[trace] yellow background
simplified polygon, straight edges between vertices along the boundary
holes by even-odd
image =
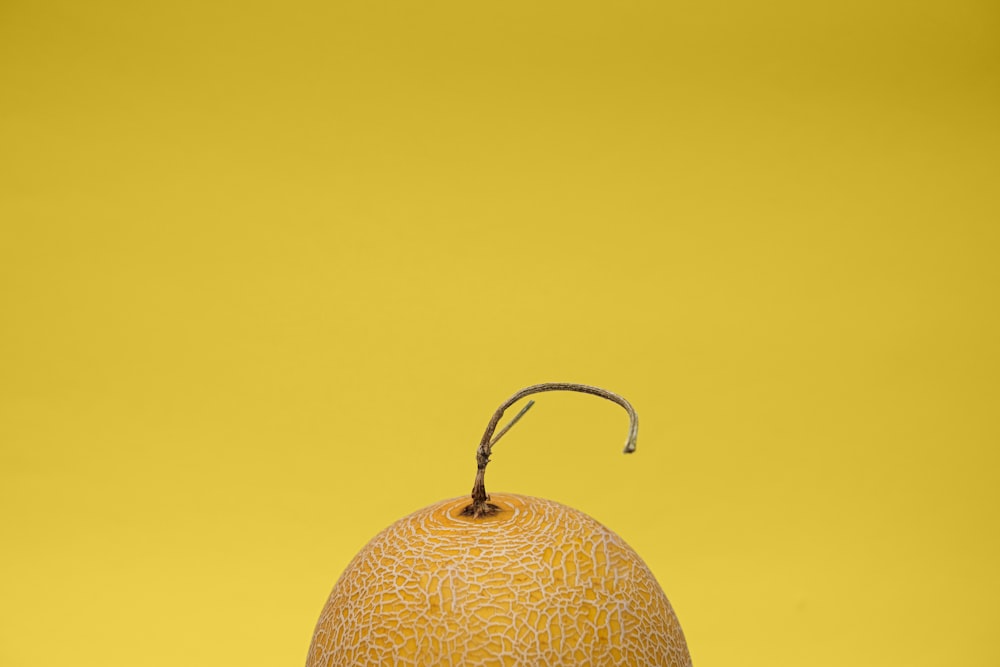
[[[521,386],[551,379],[598,384],[628,396],[642,417],[638,452],[621,456],[627,421],[618,407],[583,395],[547,395],[496,450],[487,487],[553,498],[586,511],[619,532],[646,559],[675,605],[698,666],[999,665],[998,303],[1000,232],[1000,10],[988,1],[774,3],[749,2],[36,2],[5,0],[0,15],[0,665],[27,666],[301,665],[325,595],[352,555],[383,526],[419,507],[470,490],[477,439],[496,405]]]

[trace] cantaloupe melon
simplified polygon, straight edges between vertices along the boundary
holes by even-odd
[[[582,512],[549,500],[509,494],[486,495],[482,479],[492,446],[499,438],[492,435],[503,411],[521,397],[540,391],[562,390],[583,391],[614,400],[628,409],[632,422],[626,452],[634,448],[636,417],[626,400],[598,388],[562,382],[532,386],[514,395],[494,415],[478,451],[479,466],[471,504],[468,497],[443,501],[407,516],[377,535],[355,556],[334,587],[316,625],[306,667],[373,665],[437,666],[442,665],[638,665],[681,667],[692,665],[684,636],[669,601],[642,559],[616,534]]]

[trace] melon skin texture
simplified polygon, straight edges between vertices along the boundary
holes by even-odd
[[[571,665],[575,666],[624,665],[688,667],[692,664],[683,633],[669,601],[645,563],[621,538],[588,515],[550,500],[507,494],[492,494],[491,501],[502,509],[496,515],[474,519],[460,514],[469,503],[468,497],[442,501],[399,520],[370,541],[353,559],[335,585],[316,625],[306,667],[335,667],[351,665]]]

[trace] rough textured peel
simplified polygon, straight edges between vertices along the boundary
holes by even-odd
[[[491,501],[502,509],[495,515],[475,519],[461,514],[469,498],[454,499],[435,504],[398,521],[371,540],[351,562],[334,587],[316,625],[306,667],[332,667],[346,665],[638,665],[684,667],[692,665],[683,633],[667,598],[644,562],[621,538],[589,516],[553,501],[523,496],[492,493]]]

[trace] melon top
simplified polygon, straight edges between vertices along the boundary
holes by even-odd
[[[507,494],[492,494],[490,500],[499,510],[493,515],[475,518],[461,514],[470,501],[465,497],[440,502],[401,519],[376,536],[354,557],[334,587],[316,625],[306,667],[361,665],[429,666],[434,665],[636,665],[689,667],[691,662],[683,633],[669,602],[647,565],[619,536],[586,514],[550,500]]]

